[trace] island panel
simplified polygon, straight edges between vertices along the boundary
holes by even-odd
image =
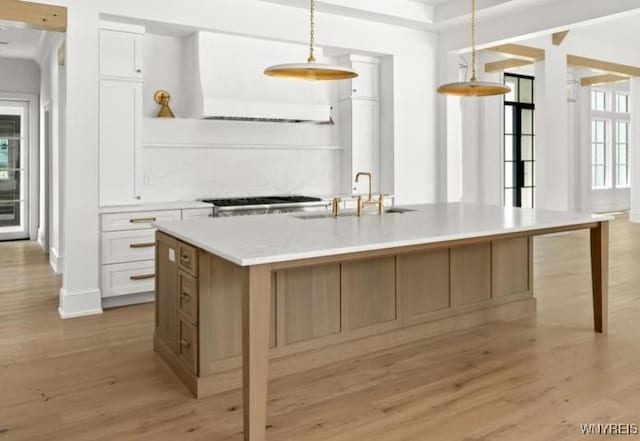
[[[475,244],[451,248],[450,276],[451,286],[451,306],[454,307],[475,304],[487,300],[491,298],[491,242]]]
[[[289,344],[337,333],[341,331],[341,307],[340,264],[329,264],[278,271],[276,284],[277,296],[282,305],[281,314],[284,318],[283,324],[284,330],[283,335],[284,343]]]
[[[397,256],[397,271],[398,297],[404,299],[404,316],[407,323],[419,320],[426,314],[448,309],[450,305],[450,281],[449,266],[450,252],[448,248],[446,249],[402,255]]]

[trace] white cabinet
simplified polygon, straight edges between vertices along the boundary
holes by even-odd
[[[142,186],[142,103],[143,95],[142,50],[145,27],[113,22],[101,21],[100,29],[99,57],[100,61],[99,96],[99,189],[101,206],[130,204],[140,202]]]
[[[141,82],[124,81],[100,79],[99,128],[99,162],[100,206],[117,205],[134,203],[140,199],[140,192],[142,185],[142,171],[141,167],[142,151],[142,102],[143,86]]]
[[[142,69],[143,61],[143,51],[144,27],[127,25],[109,22],[101,22],[100,39],[100,44],[99,71],[101,76],[128,79],[134,79],[143,80],[143,75]]]
[[[340,58],[340,64],[349,67],[358,73],[358,77],[351,80],[342,81],[339,86],[340,99],[357,98],[361,98],[378,99],[380,95],[380,63],[379,59],[372,57],[353,55]]]
[[[156,244],[154,222],[171,222],[186,219],[210,217],[213,213],[213,208],[185,208],[179,203],[174,206],[166,203],[166,209],[157,209],[157,207],[140,205],[140,209],[133,211],[111,207],[108,212],[101,215],[101,288],[104,308],[153,301],[155,285],[155,254]]]
[[[368,179],[362,179],[359,183],[355,183],[355,177],[358,172],[370,172],[373,176],[372,188],[374,192],[380,191],[380,91],[380,72],[378,60],[372,57],[350,56],[341,60],[341,64],[347,65],[357,71],[360,76],[350,81],[345,81],[340,90],[340,141],[343,148],[343,163],[341,191],[346,194],[360,194],[368,192]]]

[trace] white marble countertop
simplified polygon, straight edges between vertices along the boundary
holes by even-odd
[[[488,236],[512,232],[534,231],[547,228],[586,224],[596,221],[607,221],[608,217],[589,214],[523,209],[459,203],[406,206],[414,211],[403,213],[367,214],[362,217],[352,216],[304,219],[296,217],[306,213],[247,216],[188,220],[175,222],[161,222],[154,224],[159,230],[241,266],[247,266],[343,254]]]
[[[193,200],[191,201],[174,201],[164,202],[144,203],[127,205],[107,206],[102,206],[98,209],[101,214],[112,213],[135,212],[153,211],[172,210],[197,209],[200,208],[212,208],[213,205]]]

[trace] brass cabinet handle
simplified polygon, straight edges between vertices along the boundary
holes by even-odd
[[[155,278],[155,274],[146,274],[142,275],[138,275],[130,276],[130,280],[135,281],[150,279]]]
[[[188,340],[185,339],[181,339],[180,343],[182,347],[187,348],[188,348],[192,345],[191,344]]]
[[[181,259],[183,262],[188,264],[191,260],[191,258],[189,256],[181,255]]]
[[[155,246],[155,242],[152,242],[148,243],[136,243],[130,244],[130,248],[136,249],[141,248],[146,248],[153,247]]]
[[[144,218],[130,219],[130,223],[147,223],[156,221],[156,218],[154,217],[150,218]]]
[[[184,291],[181,295],[184,300],[186,301],[190,301],[191,299],[191,298],[190,294],[189,294],[185,292]]]

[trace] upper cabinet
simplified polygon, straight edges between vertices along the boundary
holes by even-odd
[[[353,69],[358,73],[358,77],[351,80],[340,82],[340,99],[355,98],[371,99],[375,100],[379,99],[380,91],[380,63],[378,59],[371,57],[355,55],[351,55],[340,60],[340,64],[347,66]]]
[[[100,25],[100,76],[105,77],[139,80],[143,80],[143,54],[144,28],[139,26],[102,21]]]

